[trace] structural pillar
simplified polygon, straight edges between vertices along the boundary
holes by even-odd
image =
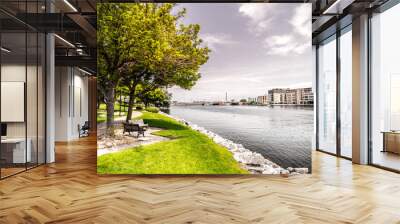
[[[368,88],[368,75],[369,71],[368,44],[369,41],[368,36],[369,27],[368,27],[368,14],[365,14],[353,19],[352,28],[352,98],[352,162],[359,164],[368,164]]]

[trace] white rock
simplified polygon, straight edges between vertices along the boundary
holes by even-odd
[[[266,174],[279,174],[279,171],[278,170],[271,167],[264,167],[264,171],[261,173]]]
[[[280,172],[280,174],[284,175],[288,175],[291,173],[289,171],[285,169],[281,169]]]
[[[308,168],[294,168],[295,172],[302,174],[307,174],[308,172]]]

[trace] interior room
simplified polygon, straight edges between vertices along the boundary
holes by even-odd
[[[1,35],[1,88],[1,143],[0,147],[1,153],[1,178],[15,174],[37,166],[45,162],[45,85],[45,76],[44,72],[45,60],[44,54],[45,38],[44,34],[40,33],[33,29],[25,29],[19,30],[16,26],[16,30],[10,31],[2,30]],[[3,19],[8,16],[1,12],[1,16]],[[19,28],[23,28],[22,23]]]
[[[77,10],[64,3],[49,1],[19,1],[2,1],[0,13],[0,35],[1,55],[0,59],[1,73],[1,107],[0,180],[44,164],[54,162],[55,158],[55,142],[66,142],[86,137],[95,130],[96,122],[90,120],[95,118],[95,103],[89,108],[89,99],[95,99],[96,87],[95,83],[96,65],[90,55],[91,51],[85,37],[81,35],[82,29],[79,25],[75,24],[71,18],[67,17],[72,25],[65,27],[47,23],[45,19],[37,17],[28,17],[34,15],[43,15],[47,12],[57,13],[61,11],[72,12]],[[89,10],[94,10],[87,2],[81,5]],[[46,32],[59,32],[50,37]],[[68,32],[62,33],[66,28]]]

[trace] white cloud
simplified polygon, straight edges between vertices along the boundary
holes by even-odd
[[[292,36],[288,35],[283,35],[279,36],[272,36],[266,39],[265,40],[265,44],[269,46],[280,46],[290,44],[288,43],[292,42]]]
[[[217,45],[227,45],[236,44],[237,42],[232,39],[229,35],[221,33],[217,34],[206,33],[206,34],[201,35],[201,38],[207,46],[211,49],[215,51],[217,50]]]
[[[267,54],[270,55],[286,56],[292,54],[300,55],[306,52],[311,46],[310,42],[311,34],[311,11],[310,4],[301,4],[289,6],[280,4],[275,4],[245,3],[240,5],[238,12],[249,19],[248,26],[251,31],[255,33],[255,35],[263,40],[263,47],[267,50]],[[284,18],[283,15],[288,15],[288,11],[294,16]],[[272,36],[271,34],[276,34]]]
[[[249,18],[255,22],[259,22],[266,18],[266,9],[267,5],[266,4],[250,3],[243,3],[239,8],[239,12],[245,16],[249,17]]]
[[[310,37],[311,35],[311,16],[310,18],[311,12],[310,4],[301,4],[300,6],[295,9],[295,11],[294,15],[290,21],[290,23],[294,28],[297,33],[306,37]]]
[[[292,35],[274,35],[276,36],[267,37],[264,41],[264,47],[267,51],[268,56],[269,55],[278,55],[283,56],[291,54],[302,54],[311,47],[310,42],[309,44],[307,40],[305,41],[297,39],[294,39]]]
[[[251,3],[244,3],[240,5],[239,9],[239,13],[244,16],[248,18],[249,18],[249,26],[250,30],[256,34],[257,36],[261,35],[266,31],[270,29],[273,25],[275,16],[279,11],[277,7],[278,4]]]

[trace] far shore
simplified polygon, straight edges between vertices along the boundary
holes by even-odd
[[[180,104],[175,104],[171,106],[230,106],[234,107],[241,106],[257,106],[262,107],[271,106],[269,107],[278,106],[284,106],[305,107],[312,107],[315,105],[313,104],[275,104],[241,104],[237,105],[225,104],[214,104],[216,105],[211,104],[207,104],[191,103],[178,103]]]

